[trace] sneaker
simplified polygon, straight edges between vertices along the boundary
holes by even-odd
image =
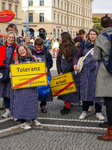
[[[13,118],[11,115],[11,120],[17,121],[19,119]]]
[[[82,102],[83,101],[79,100],[79,106],[82,106]]]
[[[21,127],[23,129],[28,130],[26,129],[31,129],[31,126],[25,122],[26,123],[21,124],[20,128]]]
[[[30,122],[32,123],[36,126],[42,125],[41,124],[38,120],[37,122],[37,119],[34,120]]]
[[[87,116],[87,112],[85,111],[83,111],[79,118],[80,120],[84,120]]]
[[[69,108],[64,107],[61,111],[60,111],[62,115],[65,115],[69,113],[70,111],[71,113],[71,109]]]
[[[96,118],[102,121],[106,119],[105,118],[102,114],[103,113],[96,113]]]
[[[89,106],[88,111],[88,112],[92,112],[93,110],[93,106]]]
[[[47,113],[47,111],[46,106],[42,106],[41,108],[41,112],[46,113]]]
[[[6,118],[10,117],[10,110],[8,109],[6,109],[6,111],[2,116],[2,118]]]

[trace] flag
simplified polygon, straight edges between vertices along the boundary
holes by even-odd
[[[27,27],[28,29],[27,24],[27,17],[26,19],[26,26],[25,33],[27,33]]]

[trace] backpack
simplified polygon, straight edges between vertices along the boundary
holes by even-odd
[[[112,34],[109,35],[106,33],[101,34],[106,37],[111,43],[111,48],[108,61],[105,61],[103,57],[102,55],[102,61],[107,70],[111,75],[112,73]]]
[[[48,60],[48,55],[49,51],[50,50],[46,49],[46,60]]]
[[[81,72],[83,67],[83,63],[85,59],[89,54],[89,53],[93,51],[94,48],[93,48],[91,49],[90,49],[88,53],[84,56],[80,57],[77,64],[78,71],[75,71],[76,74],[76,72],[80,73]]]

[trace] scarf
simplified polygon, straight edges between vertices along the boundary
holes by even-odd
[[[86,44],[85,47],[89,48],[93,48],[94,46],[94,44]]]
[[[34,52],[39,53],[41,53],[44,49],[44,45],[40,51],[38,51],[35,47],[34,45],[33,50]]]

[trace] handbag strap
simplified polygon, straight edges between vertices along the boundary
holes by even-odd
[[[12,52],[9,62],[9,66],[11,64],[13,56],[14,51],[16,47],[16,45],[15,45]]]
[[[83,62],[87,56],[88,56],[90,52],[92,52],[94,48],[93,48],[91,49],[90,49],[88,53],[83,57]]]

